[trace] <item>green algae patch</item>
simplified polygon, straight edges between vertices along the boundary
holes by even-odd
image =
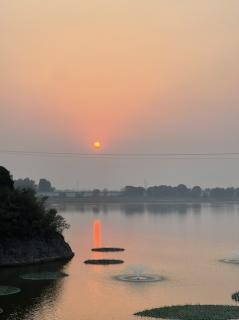
[[[239,292],[235,292],[237,293],[232,294],[232,299],[237,302],[239,302]]]
[[[39,281],[46,280],[56,280],[67,276],[69,275],[63,272],[40,272],[38,273],[30,273],[21,275],[20,278],[24,279],[25,280]]]
[[[169,319],[176,320],[174,319],[183,320],[224,320],[239,319],[239,306],[219,305],[184,305],[182,306],[172,306],[157,308],[136,313],[135,316],[158,318],[165,319]]]
[[[126,250],[122,248],[110,247],[102,247],[100,248],[93,248],[92,251],[97,252],[121,252]]]
[[[85,264],[98,265],[110,265],[121,264],[125,262],[123,260],[111,259],[91,259],[93,260],[88,260],[84,261]]]
[[[16,294],[21,292],[21,289],[16,287],[6,286],[0,286],[0,296],[4,296]]]

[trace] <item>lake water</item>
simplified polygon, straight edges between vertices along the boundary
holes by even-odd
[[[76,254],[74,259],[66,265],[54,264],[38,266],[0,270],[0,284],[20,287],[23,291],[16,295],[0,297],[0,306],[6,312],[0,315],[0,319],[17,320],[128,320],[138,319],[132,314],[138,311],[159,306],[191,303],[224,304],[233,304],[230,295],[239,289],[239,265],[226,264],[217,261],[239,251],[239,205],[233,204],[223,204],[193,205],[187,204],[157,205],[126,204],[122,205],[82,206],[77,207],[69,206],[61,207],[60,211],[72,226],[64,235]],[[139,271],[158,274],[167,277],[165,281],[153,283],[135,283],[121,282],[114,279],[116,275]],[[20,279],[19,274],[38,271],[63,270],[70,276],[56,281],[29,281]],[[84,260],[91,258],[119,258],[125,261],[123,265],[107,266],[92,266],[83,264]],[[91,248],[97,246],[117,246],[125,248],[126,252],[116,253],[92,253]]]

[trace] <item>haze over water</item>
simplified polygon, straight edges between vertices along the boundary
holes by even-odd
[[[71,320],[80,319],[89,320],[98,319],[113,320],[138,319],[132,315],[139,310],[167,305],[192,303],[219,304],[235,304],[231,299],[231,294],[238,290],[238,278],[239,266],[220,262],[217,260],[230,256],[231,252],[239,251],[239,237],[238,233],[239,213],[239,206],[230,204],[195,205],[183,204],[178,205],[174,204],[160,205],[155,204],[143,205],[122,204],[105,206],[65,207],[61,212],[71,225],[71,229],[66,233],[66,237],[76,254],[75,258],[63,268],[70,276],[58,281],[34,282],[21,280],[17,277],[23,273],[44,270],[57,270],[61,268],[59,264],[37,266],[9,269],[1,272],[0,278],[1,284],[16,285],[22,288],[22,293],[14,296],[1,297],[1,306],[6,312],[1,315],[1,319],[14,320]],[[113,277],[120,274],[132,273],[132,270],[141,270],[147,273],[155,273],[167,277],[165,281],[153,283],[130,283],[117,281]],[[91,266],[83,264],[84,260],[93,257],[120,257],[126,262],[119,266]],[[100,240],[102,246],[117,246],[124,247],[127,251],[120,253],[92,253],[91,248],[98,245]]]

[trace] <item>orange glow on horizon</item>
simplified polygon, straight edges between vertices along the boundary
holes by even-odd
[[[167,151],[179,148],[179,142],[182,149],[195,148],[195,142],[201,129],[201,123],[206,118],[204,134],[211,131],[215,121],[215,110],[220,103],[220,120],[223,125],[224,114],[228,116],[228,104],[231,109],[232,125],[239,114],[234,105],[238,105],[238,72],[232,72],[238,64],[238,34],[239,22],[237,12],[238,1],[213,0],[209,1],[177,1],[149,1],[126,0],[118,1],[101,0],[91,1],[66,1],[13,1],[5,1],[0,11],[0,29],[7,30],[1,42],[1,55],[4,62],[3,70],[0,74],[0,101],[1,119],[11,119],[17,114],[12,123],[16,136],[10,138],[9,144],[17,145],[23,142],[31,148],[62,150],[86,153],[107,153],[152,151],[158,149]],[[187,140],[188,128],[195,123],[192,137]],[[2,132],[9,131],[8,121],[3,121]],[[225,135],[220,131],[220,124],[212,130],[218,130],[218,138]],[[209,139],[208,143],[213,145],[214,139]],[[44,122],[44,126],[36,125]]]

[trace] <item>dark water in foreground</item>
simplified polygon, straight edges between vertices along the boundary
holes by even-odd
[[[99,207],[93,206],[61,208],[61,212],[71,225],[71,229],[65,235],[76,254],[75,258],[69,263],[65,265],[55,264],[4,270],[0,270],[0,284],[21,287],[22,293],[12,296],[0,297],[0,307],[4,309],[5,313],[0,315],[0,319],[15,320],[114,320],[138,319],[131,314],[142,309],[166,305],[191,303],[224,304],[233,304],[231,294],[239,289],[239,265],[224,264],[217,261],[221,258],[227,257],[234,253],[239,252],[239,205],[227,204],[203,205],[160,205],[153,204],[148,206],[136,205],[112,205]],[[121,282],[114,279],[116,275],[135,272],[157,273],[167,278],[167,281],[152,283],[133,283]],[[23,273],[39,271],[64,270],[70,276],[56,281],[31,281],[21,280],[18,276]],[[93,266],[85,265],[83,261],[90,258],[104,258],[104,257],[124,259],[125,264],[117,266]],[[120,253],[92,253],[90,249],[95,246],[123,246],[127,251]]]

